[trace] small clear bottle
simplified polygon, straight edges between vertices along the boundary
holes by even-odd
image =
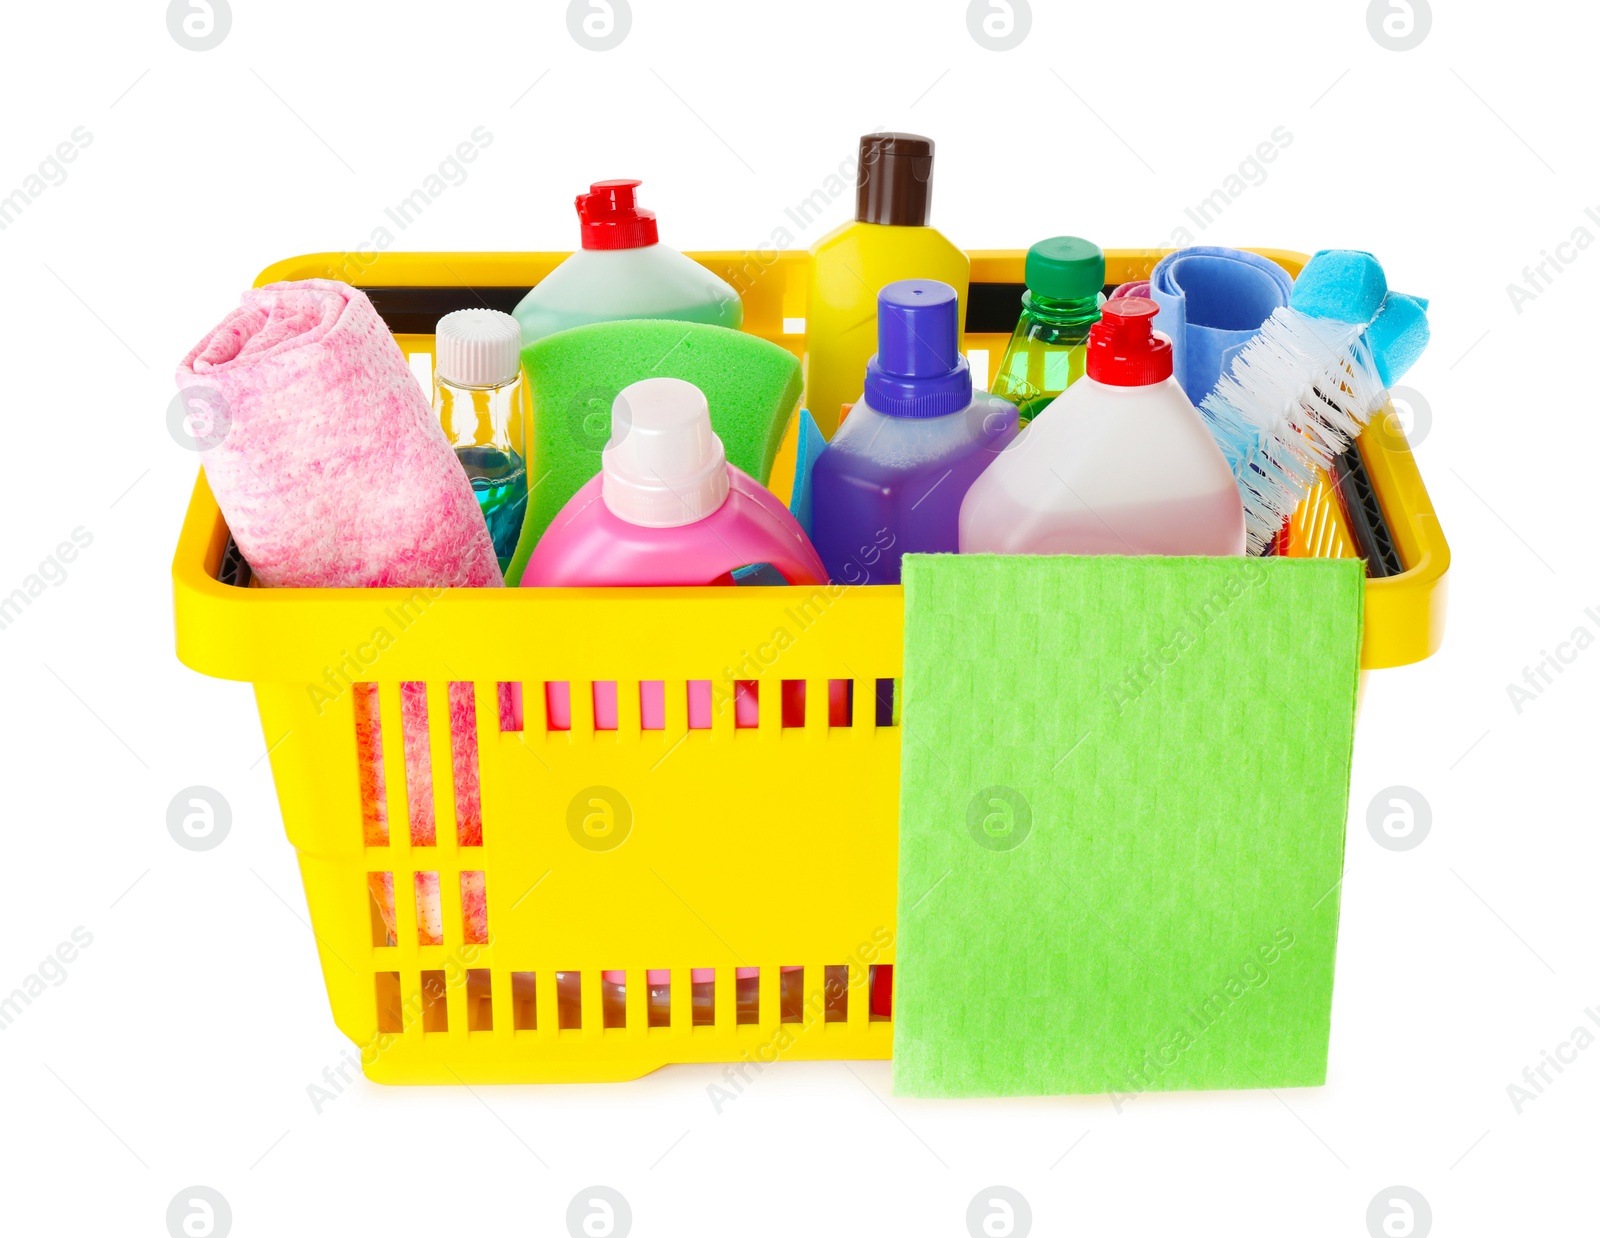
[[[524,393],[520,362],[521,330],[513,316],[486,308],[455,311],[441,318],[436,326],[434,409],[449,440],[467,474],[489,530],[503,572],[514,554],[527,505]]]
[[[1099,320],[1104,303],[1105,261],[1100,247],[1082,238],[1063,236],[1042,241],[1029,248],[1024,265],[1027,290],[1022,297],[1023,310],[991,386],[991,393],[1016,404],[1022,426],[1084,374],[1089,328]]]

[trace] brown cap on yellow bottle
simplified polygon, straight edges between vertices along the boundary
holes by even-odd
[[[901,226],[924,226],[928,223],[933,169],[934,142],[927,137],[903,132],[879,132],[865,135],[860,139],[856,219],[860,222]]]

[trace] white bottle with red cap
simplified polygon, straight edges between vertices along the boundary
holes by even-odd
[[[670,319],[739,328],[743,318],[739,294],[731,285],[680,252],[659,243],[655,213],[636,205],[637,180],[619,179],[593,183],[589,193],[578,196],[575,203],[580,222],[582,248],[570,255],[523,298],[513,313],[521,328],[523,346],[569,327],[622,319]]]
[[[969,488],[959,516],[959,546],[962,553],[1180,555],[1242,555],[1245,550],[1244,516],[1238,486],[1204,422],[1172,374],[1171,340],[1151,328],[1158,306],[1148,299],[1130,297],[1107,302],[1088,339],[1086,375],[1043,409]]]

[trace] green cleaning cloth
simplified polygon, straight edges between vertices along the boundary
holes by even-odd
[[[601,452],[610,437],[611,406],[617,394],[632,383],[654,377],[673,377],[693,383],[706,395],[713,428],[723,442],[728,461],[765,485],[804,383],[799,360],[783,347],[753,335],[714,325],[662,320],[620,320],[571,328],[540,339],[522,350],[533,409],[528,470],[530,493],[522,530],[507,576],[507,585],[517,586],[536,542],[570,498],[600,470]]]
[[[896,1094],[926,1097],[1110,1093],[1119,1106],[1144,1091],[1321,1085],[1325,1078],[1364,591],[1361,560],[907,555],[905,562],[905,657],[893,1060]]]

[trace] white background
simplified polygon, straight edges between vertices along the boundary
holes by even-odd
[[[1595,305],[1581,291],[1600,273],[1600,252],[1587,250],[1519,313],[1506,289],[1600,207],[1592,113],[1594,7],[1440,2],[1420,47],[1395,53],[1370,36],[1363,2],[1035,4],[1031,34],[1015,51],[989,52],[969,37],[961,0],[809,0],[804,4],[634,2],[632,33],[608,53],[578,47],[559,2],[450,4],[235,0],[231,33],[214,51],[185,51],[167,34],[163,2],[8,5],[0,86],[0,195],[14,189],[79,125],[93,142],[0,236],[0,323],[9,380],[0,594],[17,587],[79,525],[94,541],[1,637],[7,802],[0,992],[10,991],[80,925],[94,941],[0,1038],[0,1207],[8,1233],[160,1235],[179,1188],[208,1184],[231,1202],[234,1234],[559,1234],[575,1191],[608,1183],[630,1199],[636,1233],[963,1234],[974,1193],[1004,1183],[1030,1200],[1036,1233],[1367,1234],[1368,1202],[1395,1183],[1425,1195],[1439,1235],[1591,1232],[1600,1046],[1586,1050],[1518,1113],[1506,1090],[1600,1006],[1595,889],[1595,650],[1518,713],[1506,687],[1580,625],[1600,635],[1593,510]],[[677,248],[755,248],[872,127],[912,128],[938,140],[935,224],[968,247],[1015,247],[1068,231],[1114,246],[1157,245],[1279,125],[1294,141],[1199,239],[1211,243],[1372,249],[1396,287],[1432,298],[1434,342],[1409,378],[1434,415],[1417,455],[1454,553],[1446,648],[1427,663],[1370,676],[1357,737],[1328,1085],[1317,1090],[1144,1096],[1118,1114],[1105,1096],[1001,1103],[893,1100],[888,1063],[783,1064],[718,1115],[706,1093],[716,1068],[670,1068],[635,1084],[462,1090],[353,1087],[316,1114],[306,1090],[347,1048],[331,1021],[249,689],[191,674],[173,658],[168,564],[197,463],[165,430],[173,367],[268,262],[302,252],[354,248],[478,125],[493,144],[396,244],[415,249],[555,249],[575,244],[572,196],[592,179],[636,175]],[[191,783],[216,787],[233,806],[233,831],[216,851],[185,852],[166,833],[167,803]],[[1389,852],[1366,829],[1368,802],[1398,783],[1432,804],[1432,833],[1413,851]]]

